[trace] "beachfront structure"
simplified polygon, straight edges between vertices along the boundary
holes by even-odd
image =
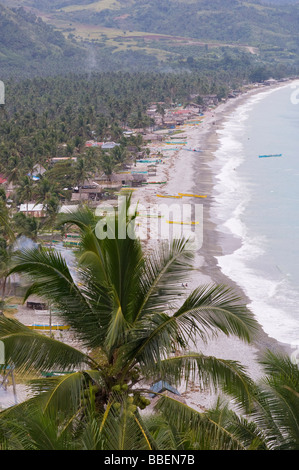
[[[116,146],[120,146],[120,144],[113,142],[106,142],[102,144],[102,148],[103,150],[108,149],[112,149],[116,147]]]
[[[70,160],[75,162],[77,161],[77,157],[53,157],[51,160],[51,162],[52,164],[57,163],[59,163]]]
[[[103,144],[103,142],[99,142],[92,140],[88,141],[87,141],[85,145],[87,147],[92,147],[101,148]]]
[[[86,201],[98,201],[102,199],[105,195],[105,193],[104,189],[99,186],[96,186],[92,188],[85,188],[80,190],[80,192],[74,192],[72,193],[71,202]]]
[[[3,175],[0,174],[0,184],[6,184],[7,182],[7,178]]]
[[[35,165],[34,165],[33,169],[32,176],[36,176],[43,175],[46,171],[46,170],[41,164],[37,164]]]
[[[27,204],[21,204],[19,208],[19,212],[24,213],[27,215],[32,216],[30,217],[42,218],[46,217],[46,213],[44,205],[42,204],[28,203],[30,204],[25,203]]]
[[[161,141],[163,140],[163,136],[158,134],[153,133],[151,134],[146,134],[142,136],[143,140],[146,141]]]
[[[59,208],[58,212],[61,213],[65,214],[66,213],[75,212],[79,209],[79,205],[64,205]]]

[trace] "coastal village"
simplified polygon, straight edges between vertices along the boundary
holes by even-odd
[[[92,207],[96,207],[100,201],[115,199],[121,190],[129,187],[133,188],[145,186],[149,184],[163,185],[164,181],[155,181],[158,166],[165,163],[172,153],[188,143],[184,141],[184,130],[186,126],[190,127],[200,126],[207,114],[212,112],[219,104],[229,99],[233,99],[251,89],[269,86],[284,80],[269,79],[262,83],[244,86],[241,90],[231,90],[226,99],[218,100],[217,95],[210,95],[202,96],[201,104],[196,103],[197,95],[190,95],[190,101],[187,106],[179,105],[167,106],[164,102],[154,103],[147,109],[146,113],[152,123],[148,128],[123,128],[123,136],[127,137],[141,135],[143,144],[139,149],[135,146],[128,146],[129,156],[119,169],[108,176],[103,172],[96,173],[79,187],[71,187],[72,194],[69,201],[61,203],[60,211],[63,212],[68,210],[71,205],[73,209],[80,203],[85,203]],[[47,215],[43,205],[33,200],[26,203],[21,203],[16,210],[32,217],[43,218]],[[111,141],[99,142],[94,138],[87,141],[85,145],[86,149],[93,148],[108,152],[121,144]],[[14,183],[8,183],[4,175],[0,175],[0,185],[5,191],[8,202],[15,191]],[[47,169],[40,165],[35,165],[34,169],[30,176],[37,182]],[[78,157],[74,154],[70,157],[53,157],[50,162],[51,167],[66,160],[76,162]]]
[[[298,222],[299,24],[299,0],[168,0],[164,1],[110,0],[0,0],[0,307],[0,450],[24,450],[35,451],[96,451],[103,465],[202,465],[202,451],[263,451],[299,450],[299,226]]]
[[[222,103],[232,100],[248,91],[274,84],[272,80],[266,83],[245,87],[241,90],[230,92],[227,99],[219,102],[216,95],[203,96],[200,106],[196,101],[197,96],[191,96],[188,106],[178,105],[166,107],[164,102],[152,103],[147,110],[147,114],[151,119],[152,124],[147,128],[133,129],[128,127],[123,129],[123,136],[142,135],[142,148],[129,147],[130,155],[120,168],[108,175],[102,172],[97,173],[83,183],[81,187],[73,187],[70,200],[61,203],[58,213],[67,213],[75,210],[82,204],[98,210],[98,214],[105,214],[106,206],[116,206],[120,195],[132,194],[132,202],[143,204],[148,210],[150,201],[176,201],[184,199],[199,198],[202,203],[208,194],[192,194],[180,192],[181,188],[177,186],[177,191],[169,194],[166,190],[170,175],[169,168],[173,161],[182,151],[195,153],[200,158],[202,149],[187,137],[192,130],[193,136],[208,121],[210,126],[216,131],[218,125],[213,111]],[[76,347],[76,342],[71,333],[68,325],[62,324],[54,309],[38,298],[32,297],[23,306],[21,296],[23,292],[18,279],[14,277],[10,282],[8,288],[8,300],[3,308],[6,316],[11,316],[20,321],[30,328],[35,329],[44,334],[53,336]],[[52,246],[72,259],[72,250],[78,247],[78,236],[74,231],[62,234],[57,230],[50,233],[42,233],[40,238],[44,246]],[[0,387],[14,391],[1,398],[0,407],[10,406],[14,401],[18,402],[26,393],[23,386],[16,387],[10,371],[0,382]],[[41,220],[46,217],[45,206],[35,201],[19,204],[18,211]],[[86,149],[93,148],[108,152],[121,144],[113,141],[99,142],[94,138],[85,142]],[[1,176],[0,184],[4,188],[9,202],[15,188]],[[36,165],[31,176],[34,180],[38,180],[46,170],[40,165]],[[137,220],[137,232],[143,228],[145,213],[139,213]],[[185,226],[189,229],[200,222],[189,219],[178,223]],[[52,158],[52,166],[66,158]],[[167,392],[181,395],[169,386]],[[162,392],[165,388],[164,384],[158,391]],[[176,221],[164,220],[175,225]],[[76,161],[75,155],[69,159]],[[157,214],[153,217],[164,217]]]

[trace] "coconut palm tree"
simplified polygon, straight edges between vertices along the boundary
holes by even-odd
[[[5,345],[6,360],[23,373],[59,370],[64,374],[56,377],[38,379],[34,386],[35,395],[32,401],[45,412],[55,412],[57,416],[67,419],[71,416],[84,417],[86,412],[85,396],[92,389],[96,411],[102,418],[101,433],[108,432],[109,426],[116,427],[121,421],[118,448],[125,448],[124,432],[128,415],[137,426],[148,449],[153,447],[139,411],[147,406],[152,384],[161,380],[176,386],[193,378],[207,386],[222,388],[225,392],[236,396],[246,408],[250,407],[252,383],[242,366],[235,361],[208,357],[197,351],[190,350],[198,338],[207,341],[218,332],[236,336],[249,342],[257,327],[256,321],[231,290],[223,286],[200,286],[181,303],[181,284],[191,267],[193,253],[187,250],[185,240],[177,240],[170,244],[161,244],[149,258],[145,256],[140,241],[133,236],[118,236],[123,229],[134,233],[135,214],[128,216],[129,201],[125,201],[117,217],[99,219],[87,208],[62,216],[60,222],[76,225],[81,233],[81,248],[77,256],[77,269],[74,273],[59,253],[48,249],[19,252],[15,258],[15,265],[10,273],[22,274],[31,281],[24,300],[34,294],[48,300],[71,330],[81,348],[75,348],[29,329],[15,320],[4,318],[0,319],[0,339]],[[186,413],[180,402],[163,396],[163,402],[175,404],[178,415]]]
[[[108,153],[102,152],[100,159],[100,165],[102,170],[106,176],[107,176],[109,181],[110,181],[114,166],[115,166],[113,160],[112,155],[111,155]]]
[[[94,396],[89,392],[85,398],[86,409],[84,417],[75,415],[63,425],[54,413],[44,412],[31,403],[26,406],[15,407],[13,411],[5,411],[0,414],[0,449],[19,450],[147,450],[224,450],[267,450],[259,430],[254,422],[249,422],[240,417],[225,404],[218,400],[214,408],[203,412],[198,412],[185,406],[185,413],[173,413],[173,407],[167,408],[161,412],[151,413],[141,417],[136,414],[135,405],[127,401],[120,401],[109,408],[109,413],[100,413],[96,411]]]
[[[49,201],[51,201],[56,198],[57,200],[60,193],[59,187],[54,183],[50,181],[47,177],[43,176],[42,176],[36,185],[35,190],[34,199],[35,197],[35,203],[38,204],[43,203],[45,207],[46,208],[49,203]]]
[[[32,199],[34,194],[35,185],[33,181],[32,182],[32,178],[27,175],[21,177],[18,183],[16,194],[19,201],[21,202],[25,201],[27,209],[26,210],[27,216],[28,212],[29,202],[33,200]]]
[[[13,230],[11,226],[11,210],[7,204],[5,192],[4,190],[0,190],[0,272],[1,306],[2,307],[4,303],[7,283],[7,279],[6,275],[9,269],[13,245],[15,241],[15,235]]]
[[[232,410],[228,402],[218,399],[214,408],[210,409],[203,413],[197,413],[185,404],[181,404],[182,412],[178,414],[178,406],[175,400],[166,399],[162,397],[155,408],[163,414],[153,418],[152,422],[147,424],[149,431],[157,440],[166,433],[168,443],[171,437],[176,449],[179,445],[185,449],[212,450],[298,450],[299,446],[299,370],[298,363],[283,353],[275,353],[267,350],[264,357],[260,362],[265,374],[252,388],[252,407],[249,415],[240,402],[236,412]],[[176,440],[179,435],[180,441]]]
[[[81,202],[82,192],[82,186],[87,179],[89,179],[92,173],[92,169],[93,169],[89,163],[88,165],[86,158],[80,156],[78,159],[74,168],[74,178],[78,187],[79,187],[80,200]]]
[[[299,367],[286,356],[278,355],[268,352],[263,362],[266,374],[261,383],[256,385],[252,392],[256,403],[254,410],[248,417],[239,408],[238,412],[232,410],[228,401],[223,398],[218,398],[214,407],[199,413],[182,402],[178,413],[178,402],[172,397],[163,396],[157,403],[154,412],[136,420],[135,406],[115,392],[115,399],[121,400],[110,407],[109,413],[96,413],[95,388],[90,388],[85,395],[86,412],[83,419],[78,420],[77,414],[63,426],[57,422],[57,416],[38,408],[31,401],[24,406],[15,407],[13,417],[11,411],[0,414],[0,449],[49,450],[88,450],[143,449],[168,450],[294,450],[298,449],[298,387]],[[141,431],[146,429],[146,434]]]
[[[181,404],[181,409],[179,413],[175,401],[168,400],[166,401],[163,396],[156,407],[156,413],[149,417],[147,424],[150,433],[155,439],[161,450],[266,450],[267,446],[264,440],[264,436],[254,421],[250,421],[238,413],[232,410],[230,404],[222,398],[218,398],[214,406],[203,412],[198,412],[191,408],[185,404]]]
[[[257,388],[256,392],[254,412],[252,414],[252,418],[264,435],[264,439],[268,449],[273,450],[299,450],[299,369],[298,364],[289,357],[282,353],[276,354],[268,350],[262,362],[265,372],[265,376],[260,382]]]

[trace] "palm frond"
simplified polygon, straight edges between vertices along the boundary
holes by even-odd
[[[203,413],[198,412],[186,404],[179,401],[167,395],[163,395],[158,401],[155,408],[166,420],[170,424],[181,434],[183,445],[185,449],[208,450],[246,450],[249,446],[256,445],[256,436],[246,432],[240,433],[235,432],[232,417],[237,420],[237,416],[229,410],[224,409],[205,412]],[[229,420],[227,415],[229,412]]]
[[[236,335],[243,340],[249,341],[258,328],[257,323],[252,314],[240,303],[238,298],[233,295],[231,290],[223,286],[202,286],[191,293],[184,303],[173,315],[159,314],[146,315],[136,324],[126,344],[126,360],[133,365],[136,360],[145,365],[155,363],[165,356],[171,349],[176,350],[200,339],[205,342],[220,331],[228,335]]]
[[[4,317],[0,317],[0,340],[4,343],[5,351],[5,360],[7,364],[12,364],[20,371],[29,373],[31,370],[38,371],[61,370],[65,371],[70,370],[75,367],[81,367],[90,363],[91,359],[86,355],[80,351],[72,347],[47,336],[40,334],[35,331],[30,329],[16,320]]]
[[[183,447],[181,446],[182,440],[181,433],[178,433],[175,427],[170,425],[164,417],[160,414],[156,413],[153,413],[148,416],[145,416],[143,420],[146,427],[152,439],[154,439],[155,445],[157,449],[164,451],[178,450]]]
[[[267,374],[260,382],[256,396],[256,407],[253,416],[254,420],[263,431],[266,436],[269,448],[280,450],[293,450],[299,448],[299,369],[297,364],[293,363],[289,357],[283,354],[275,354],[268,351],[261,362]]]
[[[255,387],[254,383],[247,373],[244,367],[237,361],[221,359],[211,356],[207,356],[200,353],[190,352],[183,355],[177,355],[166,359],[156,364],[156,369],[142,370],[144,377],[151,377],[152,381],[162,380],[171,384],[176,387],[180,386],[183,382],[187,389],[189,381],[196,383],[202,390],[213,392],[221,390],[232,397],[235,401],[236,406],[242,405],[248,412],[251,408],[253,403],[253,398],[255,391]]]
[[[57,220],[57,226],[66,225],[74,225],[78,227],[81,231],[89,230],[90,228],[94,228],[99,219],[92,210],[86,206],[79,208],[75,211],[69,211],[63,214],[59,214]]]
[[[172,244],[166,243],[161,243],[157,249],[151,253],[151,256],[146,259],[146,262],[140,278],[140,285],[135,300],[135,311],[134,324],[139,321],[142,316],[155,311],[159,309],[164,311],[167,304],[178,300],[178,296],[183,290],[180,286],[185,279],[191,268],[191,262],[194,256],[193,252],[186,249],[187,244],[187,240],[182,239],[180,240],[174,240]]]
[[[18,411],[12,419],[10,415],[6,415],[4,419],[2,417],[0,421],[2,427],[6,425],[9,429],[9,438],[8,449],[13,450],[75,450],[75,444],[71,433],[60,428],[57,424],[57,417],[48,415],[44,413],[39,409],[31,406],[27,406],[26,413]]]
[[[16,264],[11,270],[9,274],[18,273],[28,277],[33,282],[25,294],[25,300],[30,296],[34,294],[46,299],[57,311],[57,315],[61,316],[76,332],[79,338],[88,346],[92,347],[102,342],[103,335],[100,322],[101,318],[95,308],[94,310],[89,302],[88,297],[79,286],[79,282],[75,281],[66,263],[59,253],[48,250],[29,250],[17,254],[14,260]]]
[[[119,401],[117,410],[112,407],[103,427],[102,432],[105,442],[105,450],[118,450],[122,451],[127,450],[152,450],[151,437],[149,436],[140,416],[130,409],[132,405],[125,401]]]

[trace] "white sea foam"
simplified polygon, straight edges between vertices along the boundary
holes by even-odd
[[[263,260],[267,250],[266,241],[262,236],[249,236],[249,230],[241,218],[250,204],[252,189],[249,183],[241,178],[236,169],[244,162],[245,152],[242,144],[247,122],[254,105],[276,91],[271,89],[252,97],[244,104],[238,107],[227,119],[222,130],[218,131],[220,145],[215,154],[218,171],[215,187],[214,199],[215,203],[212,209],[212,215],[217,221],[220,230],[227,233],[231,233],[241,239],[243,246],[231,254],[223,256],[217,258],[218,264],[224,274],[236,282],[240,286],[251,301],[250,307],[266,333],[279,341],[290,344],[297,344],[299,336],[299,323],[292,314],[299,304],[299,292],[293,289],[287,275],[277,270],[276,275],[267,275],[266,268],[257,269],[259,259]]]

